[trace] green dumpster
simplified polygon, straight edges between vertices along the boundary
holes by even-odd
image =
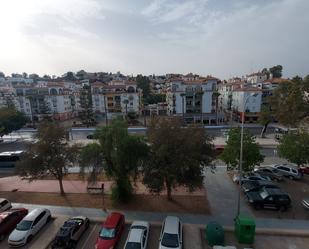
[[[235,220],[235,235],[239,243],[248,244],[253,244],[255,235],[255,223],[254,219],[248,216],[243,215],[239,215]]]
[[[205,235],[206,239],[208,243],[210,246],[219,245],[223,246],[224,244],[224,232],[223,227],[219,224],[215,222],[211,222],[206,226]]]

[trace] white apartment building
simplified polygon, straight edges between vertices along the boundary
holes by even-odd
[[[93,110],[98,114],[108,115],[109,118],[116,115],[120,115],[131,112],[140,113],[140,108],[141,92],[137,88],[136,82],[118,81],[112,81],[108,84],[105,84],[98,82],[91,84],[92,94]]]
[[[245,121],[253,122],[258,120],[259,114],[261,112],[262,98],[262,90],[261,90],[257,88],[241,88],[233,90],[232,95],[232,103],[231,105],[232,109],[236,115],[236,120],[241,120],[243,116]]]
[[[187,122],[201,122],[209,124],[218,122],[216,120],[222,121],[223,117],[218,108],[217,87],[218,79],[210,76],[204,78],[194,75],[185,75],[187,76],[176,78],[172,78],[169,80],[166,99],[167,103],[167,114],[170,115],[183,116]]]

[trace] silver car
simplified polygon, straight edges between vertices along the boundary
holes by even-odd
[[[182,243],[183,245],[183,229],[182,224],[179,218],[174,216],[167,216],[164,221],[162,225],[162,227],[159,242],[159,249],[171,249],[169,248],[177,249],[181,249],[183,248]]]
[[[293,165],[287,164],[280,164],[272,166],[277,169],[283,176],[287,177],[292,180],[297,179],[301,179],[303,176],[302,172],[297,168],[298,167]]]

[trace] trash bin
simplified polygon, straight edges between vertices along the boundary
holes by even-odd
[[[208,243],[210,246],[219,245],[224,245],[224,232],[223,227],[219,224],[215,222],[211,222],[206,226],[205,235],[206,239]]]
[[[255,223],[254,219],[248,216],[243,215],[239,215],[235,220],[235,235],[239,243],[248,244],[253,244],[255,235]]]

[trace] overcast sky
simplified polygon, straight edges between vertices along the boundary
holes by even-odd
[[[210,74],[222,78],[245,74],[282,63],[285,77],[309,74],[309,0],[303,0],[0,0],[0,70],[8,74],[15,72],[35,72],[41,74],[62,74],[67,71],[76,71],[82,69],[89,71],[120,71],[126,74],[142,73],[147,74],[184,73],[191,72],[205,75]]]

